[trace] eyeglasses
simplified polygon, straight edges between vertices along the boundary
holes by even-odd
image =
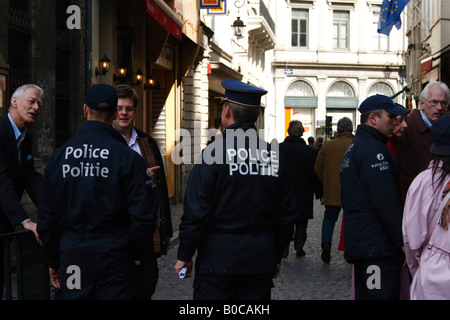
[[[122,111],[125,109],[126,112],[131,112],[135,110],[136,108],[131,106],[123,107],[118,106],[117,109],[117,111],[121,112]]]
[[[446,101],[430,100],[432,101],[424,100],[425,101],[429,103],[434,107],[436,107],[439,103],[443,108],[444,106],[444,108],[448,106],[448,102]]]

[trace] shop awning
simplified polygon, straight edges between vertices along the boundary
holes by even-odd
[[[284,100],[285,106],[285,107],[302,108],[317,108],[318,106],[318,99],[317,97],[313,97],[293,96],[285,96]]]
[[[146,10],[148,14],[152,17],[165,29],[177,39],[181,42],[183,38],[182,28],[184,24],[182,20],[177,17],[175,13],[164,1],[160,0],[146,0]]]
[[[432,68],[433,62],[432,57],[427,57],[429,58],[424,59],[421,61],[420,72],[421,73],[427,72],[431,70]]]

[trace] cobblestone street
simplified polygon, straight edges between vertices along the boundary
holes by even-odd
[[[308,237],[304,249],[307,255],[303,257],[296,257],[292,241],[289,256],[282,263],[281,274],[274,282],[275,287],[272,291],[272,300],[349,300],[351,292],[351,265],[345,262],[342,252],[337,250],[340,232],[342,216],[340,214],[333,237],[333,246],[330,264],[324,264],[320,257],[321,250],[320,245],[322,220],[324,208],[317,199],[314,204],[314,219],[309,220],[308,231]],[[173,267],[176,260],[178,246],[177,231],[168,254],[159,259],[160,274],[157,288],[153,300],[192,300],[193,289],[192,284],[195,273],[191,279],[179,279]],[[183,205],[173,206],[173,217],[174,229],[178,231],[179,219]]]

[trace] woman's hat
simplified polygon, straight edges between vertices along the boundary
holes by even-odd
[[[450,156],[450,114],[446,114],[434,122],[430,129],[433,141],[430,149],[430,153],[441,156]]]

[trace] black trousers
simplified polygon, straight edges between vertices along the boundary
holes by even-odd
[[[295,222],[295,227],[294,244],[294,248],[295,250],[299,250],[303,249],[304,246],[307,239],[307,235],[308,219],[300,219],[296,221]]]
[[[294,243],[294,249],[297,250],[302,250],[305,244],[307,239],[307,235],[308,219],[299,219],[295,221],[295,224],[292,224],[290,229],[291,237],[293,237]],[[290,243],[288,243],[285,248],[286,255],[289,249]]]
[[[254,275],[226,275],[204,274],[199,274],[197,273],[194,280],[194,300],[271,300],[271,288],[273,287],[272,274]]]
[[[153,251],[152,247],[144,256],[140,265],[138,266],[133,266],[131,274],[135,287],[135,291],[133,295],[133,299],[138,300],[150,300],[155,291],[158,279],[159,272],[157,260]]]
[[[0,241],[0,300],[1,300],[3,296],[5,283],[4,274],[4,256],[3,241]]]
[[[400,294],[400,279],[402,263],[399,257],[390,257],[388,258],[378,258],[361,260],[354,262],[355,300],[399,300]]]

